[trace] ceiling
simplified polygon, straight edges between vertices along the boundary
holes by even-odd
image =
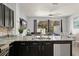
[[[19,3],[20,9],[20,11],[24,13],[26,16],[31,16],[29,17],[34,16],[32,17],[37,16],[46,16],[44,17],[48,16],[53,17],[54,16],[58,17],[59,16],[69,16],[73,14],[79,13],[79,4],[77,3]]]

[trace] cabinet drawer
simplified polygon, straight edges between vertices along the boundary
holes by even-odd
[[[42,45],[47,46],[48,45],[52,45],[52,43],[50,42],[42,42]]]
[[[34,46],[38,46],[42,44],[39,43],[33,42],[32,45]]]

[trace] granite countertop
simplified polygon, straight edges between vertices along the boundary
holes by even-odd
[[[62,39],[59,37],[53,38],[55,37],[51,37],[51,39],[31,39],[35,37],[31,36],[20,37],[16,36],[18,37],[10,37],[0,38],[0,44],[9,44],[15,41],[73,41],[73,39],[71,38],[62,38]]]

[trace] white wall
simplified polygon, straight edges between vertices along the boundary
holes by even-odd
[[[71,23],[70,25],[70,16],[66,16],[68,17],[63,17],[61,18],[62,20],[63,32],[65,34],[69,34],[71,32],[70,27]]]

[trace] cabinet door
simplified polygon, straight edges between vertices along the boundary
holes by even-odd
[[[12,24],[12,28],[14,28],[14,11],[12,11],[12,22],[11,20]]]
[[[14,11],[10,9],[9,13],[10,11],[10,14],[9,25],[12,29],[14,26]]]
[[[10,16],[9,17],[10,12],[9,14],[9,9],[6,5],[5,7],[5,27],[9,27],[9,24],[10,20],[9,22]]]
[[[26,45],[25,42],[15,42],[11,45],[13,46],[9,45],[11,46],[9,51],[9,55],[12,56],[27,56],[28,54],[28,50]]]
[[[40,56],[41,54],[41,52],[40,47],[41,47],[39,43],[33,42],[31,46],[30,44],[28,47],[29,49],[28,48],[29,52],[29,55],[32,56]]]
[[[0,3],[0,26],[4,26],[4,8],[3,4]]]
[[[15,56],[15,46],[14,45],[10,45],[9,50],[9,56]]]
[[[48,42],[47,42],[43,44],[41,48],[42,50],[42,52],[41,52],[43,56],[53,56],[53,47],[52,43]]]
[[[25,45],[28,43],[22,42],[18,44],[20,45],[16,46],[19,48],[17,48],[18,52],[17,51],[18,54],[16,55],[23,56],[28,56],[29,55],[28,46],[29,45]]]
[[[39,56],[40,54],[40,47],[37,42],[36,44],[35,42],[33,43],[34,42],[19,42],[15,45],[16,47],[14,49],[14,53],[15,51],[14,55],[19,56]]]
[[[15,51],[16,56],[26,56],[27,54],[26,46],[21,43],[18,45],[17,44],[15,50],[16,52]]]

